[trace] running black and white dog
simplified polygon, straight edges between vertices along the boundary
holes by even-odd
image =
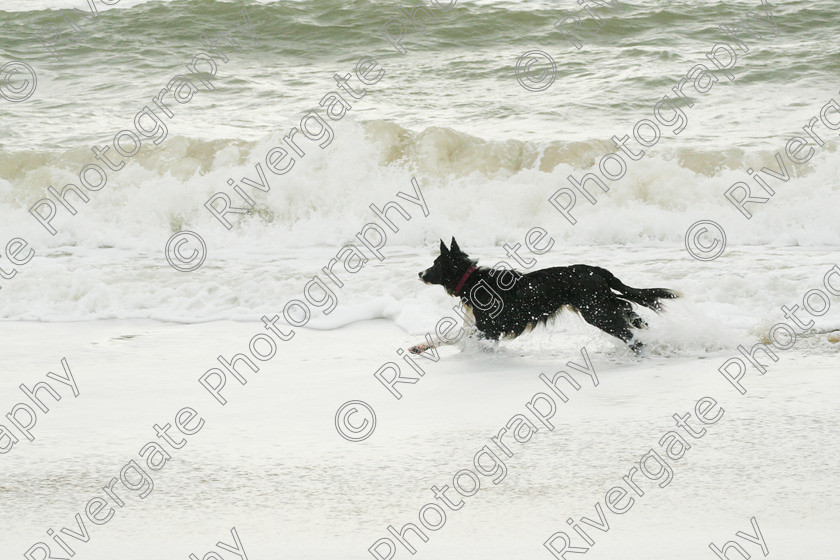
[[[496,341],[502,338],[515,338],[539,324],[546,322],[565,308],[575,311],[589,323],[625,342],[636,354],[642,349],[642,343],[634,338],[633,328],[646,328],[647,324],[631,307],[632,302],[659,312],[662,308],[659,300],[679,297],[675,291],[661,288],[637,289],[626,285],[604,268],[582,265],[549,268],[524,274],[509,270],[498,270],[476,266],[477,262],[461,251],[453,236],[450,249],[441,240],[440,253],[431,267],[419,273],[419,279],[428,284],[443,286],[447,293],[462,300],[468,317],[473,322],[479,337]],[[438,339],[410,348],[411,353],[420,353],[432,347],[452,342]]]

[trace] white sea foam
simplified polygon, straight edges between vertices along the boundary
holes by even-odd
[[[269,136],[258,142],[218,142],[171,138],[157,150],[145,152],[117,173],[72,216],[61,208],[53,223],[60,233],[51,237],[27,212],[47,184],[64,185],[88,159],[83,150],[22,157],[0,189],[0,201],[7,234],[29,240],[38,257],[1,285],[0,312],[4,318],[45,319],[84,319],[100,317],[152,317],[188,321],[226,318],[253,319],[253,314],[282,306],[346,244],[359,241],[354,237],[367,222],[381,223],[369,206],[399,200],[413,218],[407,222],[392,212],[400,231],[389,235],[385,263],[371,262],[340,293],[352,302],[387,296],[398,302],[421,295],[415,272],[428,264],[439,238],[454,236],[477,256],[504,258],[501,244],[521,242],[531,227],[544,227],[557,242],[539,265],[585,262],[634,270],[656,270],[629,284],[674,286],[715,305],[774,302],[774,298],[738,300],[738,290],[721,289],[724,261],[702,265],[680,250],[687,227],[698,219],[714,219],[726,229],[730,251],[753,255],[744,272],[761,284],[776,279],[769,293],[779,295],[813,279],[803,272],[834,262],[836,253],[829,249],[840,237],[840,225],[833,210],[840,201],[840,160],[834,151],[823,150],[788,183],[772,182],[777,194],[764,205],[750,205],[755,217],[747,221],[722,195],[732,182],[749,179],[744,170],[773,162],[772,152],[731,154],[677,152],[633,162],[625,178],[612,184],[593,206],[580,197],[575,213],[578,223],[572,227],[547,201],[570,173],[579,178],[595,168],[596,158],[607,151],[599,140],[586,144],[492,142],[444,129],[413,132],[379,121],[362,126],[349,121],[336,126],[334,143],[323,150],[313,144],[291,172],[282,177],[268,173],[269,193],[253,192],[257,209],[247,217],[232,216],[233,230],[227,231],[203,205],[213,193],[227,188],[226,179],[257,178],[254,164],[282,138]],[[178,273],[167,266],[162,251],[168,237],[183,228],[202,234],[208,246],[208,260],[198,273]],[[395,197],[398,192],[413,194],[411,178],[416,177],[430,212],[426,218],[417,206]],[[705,266],[711,271],[708,284],[697,284],[692,271]],[[780,278],[796,259],[805,259],[784,282]],[[791,246],[804,248],[801,256],[771,249]],[[728,283],[739,283],[727,270]],[[751,254],[750,245],[765,248]]]

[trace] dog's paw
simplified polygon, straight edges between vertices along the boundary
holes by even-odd
[[[409,348],[409,352],[413,354],[420,354],[429,348],[429,344],[418,344],[420,345],[413,346]]]

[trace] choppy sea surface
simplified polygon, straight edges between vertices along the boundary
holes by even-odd
[[[553,24],[569,13],[592,21],[579,4],[539,2],[459,2],[413,29],[407,24],[400,54],[382,31],[401,14],[398,3],[322,0],[271,2],[198,0],[95,2],[97,17],[86,2],[35,1],[2,3],[0,57],[26,61],[37,73],[37,90],[25,103],[0,103],[0,233],[27,240],[37,256],[13,278],[0,280],[0,318],[15,319],[155,318],[184,321],[254,318],[263,308],[279,308],[369,222],[379,223],[369,205],[382,206],[402,192],[414,195],[411,179],[416,177],[428,209],[402,201],[413,217],[389,237],[385,255],[417,255],[411,265],[384,267],[345,296],[413,298],[426,289],[413,278],[441,237],[455,236],[473,256],[503,258],[494,247],[522,241],[532,227],[542,227],[557,241],[550,264],[620,261],[630,248],[679,250],[690,223],[709,218],[724,227],[730,248],[803,251],[830,266],[839,240],[840,161],[836,131],[821,129],[824,142],[805,165],[793,165],[784,154],[785,145],[838,93],[840,62],[836,10],[832,1],[752,2],[606,2],[587,5],[603,24],[576,48]],[[617,151],[610,137],[630,135],[639,119],[653,119],[654,104],[668,94],[682,111],[681,122],[661,127],[661,139],[617,181],[592,205],[579,195],[574,226],[547,202],[555,190],[597,168],[602,155]],[[28,212],[48,191],[79,183],[79,172],[107,145],[115,162],[114,136],[135,127],[135,116],[146,107],[160,115],[161,126],[118,171],[107,170],[107,183],[84,203],[68,194],[76,215],[57,204],[53,236]],[[719,26],[734,26],[751,12],[766,18],[770,9],[774,27],[740,35],[746,48],[706,94],[689,88],[682,99],[672,89],[718,43],[731,40]],[[350,107],[340,120],[324,120],[329,132],[310,118],[306,126],[323,134],[318,141],[296,136],[302,154],[283,176],[267,171],[266,154],[278,147],[307,113],[324,115],[323,96],[341,91]],[[752,181],[746,169],[778,168],[778,152],[792,179],[766,179],[776,193],[747,220],[722,194],[736,181]],[[208,245],[205,266],[193,274],[176,273],[162,257],[167,238],[181,229],[198,232]],[[532,49],[546,52],[555,61],[554,82],[542,91],[528,90],[517,81],[517,59]],[[231,186],[236,184],[253,198],[249,215],[229,215],[232,228],[228,230],[204,205],[216,193],[227,193],[234,206],[246,206]],[[356,97],[338,88],[333,76],[351,74],[363,58],[374,58],[383,73],[375,84],[364,86],[351,76]],[[176,104],[169,93],[169,118],[153,100],[179,74],[199,84],[188,102]],[[185,67],[210,41],[221,51],[214,77]],[[710,273],[707,284],[692,286],[696,298],[734,304],[735,293],[719,290],[721,279]],[[673,284],[693,284],[690,261],[670,271],[652,265]],[[765,298],[756,293],[755,307],[780,299],[781,293]],[[785,266],[774,262],[754,271],[757,276]],[[252,189],[262,170],[267,186]]]

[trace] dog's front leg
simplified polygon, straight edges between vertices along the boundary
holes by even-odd
[[[427,350],[441,346],[456,344],[465,336],[468,338],[474,338],[480,334],[474,322],[469,318],[465,318],[463,326],[464,333],[453,340],[445,340],[437,336],[433,338],[428,334],[426,336],[426,342],[410,347],[409,352],[413,354],[420,354]]]
[[[411,347],[409,348],[409,352],[413,354],[421,354],[427,350],[451,343],[442,340],[436,337],[430,344],[428,341]]]

